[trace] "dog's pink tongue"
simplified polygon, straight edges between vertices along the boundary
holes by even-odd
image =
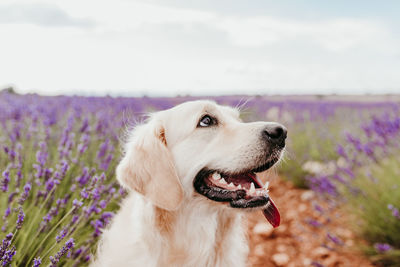
[[[280,214],[277,208],[271,198],[268,200],[270,200],[269,204],[267,208],[263,210],[263,213],[266,218],[269,222],[274,228],[278,227],[280,224]]]

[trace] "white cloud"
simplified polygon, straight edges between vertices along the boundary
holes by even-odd
[[[41,3],[27,3],[23,4],[15,3],[6,5],[0,6],[0,23],[13,24],[19,24],[23,23],[51,27],[67,26],[72,27],[90,27],[94,24],[92,20],[78,18],[74,18],[70,16],[63,10],[51,4]]]
[[[337,51],[350,49],[361,46],[365,46],[376,45],[384,47],[388,37],[387,29],[375,22],[367,20],[342,18],[308,22],[301,21],[297,20],[268,17],[262,17],[238,18],[222,18],[216,27],[227,32],[229,37],[233,44],[246,47],[253,47],[269,45],[280,43],[289,43],[295,41],[302,41],[317,44],[328,50]]]

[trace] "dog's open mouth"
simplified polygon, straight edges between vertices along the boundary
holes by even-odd
[[[196,176],[194,182],[194,186],[197,192],[214,201],[223,202],[228,202],[232,208],[255,208],[262,209],[264,215],[274,228],[280,225],[280,215],[278,210],[274,203],[268,194],[268,182],[264,185],[255,173],[263,172],[275,164],[277,160],[272,160],[254,169],[240,173],[226,173],[214,170],[203,168]]]

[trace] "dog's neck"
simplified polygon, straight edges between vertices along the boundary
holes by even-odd
[[[230,247],[240,247],[242,251],[234,253],[246,253],[247,249],[243,232],[242,219],[242,215],[236,211],[225,208],[201,205],[197,201],[186,203],[183,207],[176,211],[167,211],[154,206],[154,224],[159,234],[163,237],[162,239],[167,241],[165,252],[165,257],[168,257],[172,266],[178,266],[188,262],[193,262],[194,266],[196,261],[206,259],[190,259],[191,255],[197,255],[212,254],[213,258],[207,259],[211,266],[222,259],[227,259],[226,254],[234,254]],[[237,246],[232,246],[232,242],[244,244]]]

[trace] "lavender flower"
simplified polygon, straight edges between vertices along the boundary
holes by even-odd
[[[11,209],[12,208],[8,207],[7,208],[5,211],[4,216],[3,214],[3,219],[7,218],[10,214],[11,213]]]
[[[324,265],[316,261],[313,261],[311,264],[311,266],[318,267],[324,267]]]
[[[89,198],[89,193],[88,193],[86,188],[84,188],[81,192],[80,194],[82,198],[86,199]]]
[[[377,252],[382,253],[386,252],[392,249],[392,248],[389,244],[385,243],[375,243],[374,246]]]
[[[2,241],[2,243],[0,247],[0,261],[6,253],[9,246],[10,246],[12,238],[13,238],[13,234],[12,233],[8,233],[10,234],[7,234],[5,238]]]
[[[398,219],[400,219],[400,213],[398,209],[391,204],[388,204],[388,209],[392,211],[392,216]]]
[[[74,215],[71,221],[71,225],[73,225],[78,221],[79,217],[78,215]]]
[[[79,131],[82,133],[86,131],[88,129],[89,125],[89,121],[87,117],[84,119],[84,120],[82,125]]]
[[[327,233],[327,236],[329,240],[330,240],[337,245],[343,246],[342,245],[344,244],[343,241],[339,238],[333,235],[334,234]]]
[[[109,223],[115,214],[112,212],[103,212],[103,214],[101,216],[101,220],[103,220],[106,226]]]
[[[42,218],[42,223],[41,221],[40,227],[41,231],[43,231],[51,220],[57,215],[58,215],[61,202],[56,201],[56,206],[53,206],[46,215]]]
[[[25,215],[22,209],[23,208],[20,208],[19,213],[18,215],[16,225],[17,223],[16,227],[17,229],[21,229],[22,227],[22,225],[24,221]]]
[[[83,250],[83,247],[78,248],[80,249],[75,250],[72,256],[74,259],[75,259],[80,256]]]
[[[74,243],[74,239],[72,238],[70,239],[69,239],[61,249],[57,252],[55,256],[50,256],[49,258],[52,264],[52,266],[57,266],[57,264],[62,256],[66,254],[69,250],[73,248],[75,244]]]
[[[3,179],[1,181],[1,189],[3,192],[7,192],[8,190],[10,179],[9,175],[10,175],[9,171],[7,170],[6,170],[2,173]]]
[[[14,255],[16,254],[16,249],[14,245],[12,248],[11,248],[6,251],[5,252],[1,259],[2,261],[2,266],[6,266],[10,264]]]
[[[33,267],[37,267],[41,265],[42,262],[40,257],[36,258],[34,258]]]
[[[82,173],[78,178],[77,176],[76,180],[79,184],[82,187],[86,185],[89,181],[90,179],[91,173],[89,173],[89,169],[90,168],[86,167],[84,168],[83,169]]]
[[[31,191],[32,186],[30,182],[27,182],[24,186],[24,190],[21,195],[18,201],[18,202],[21,206],[25,201],[29,195],[30,189]]]
[[[65,227],[64,229],[62,229],[58,235],[56,237],[56,242],[58,243],[67,235],[68,231]]]
[[[316,220],[312,219],[307,219],[309,220],[306,220],[308,224],[310,224],[312,226],[318,228],[316,227],[321,227],[323,224]]]
[[[36,154],[36,159],[38,163],[42,166],[44,166],[47,160],[48,156],[47,150],[47,146],[45,142],[40,142],[39,147],[40,145],[40,149]]]
[[[100,166],[100,170],[101,169],[105,171],[108,169],[109,165],[111,162],[113,158],[113,156],[114,155],[110,154],[101,162]]]
[[[346,154],[345,150],[342,145],[338,145],[337,148],[337,154],[338,154],[343,157],[346,158],[347,158],[347,154]]]
[[[74,199],[72,203],[74,207],[76,207],[77,208],[82,206],[83,204],[84,203],[76,199]]]
[[[98,159],[103,158],[105,155],[108,149],[109,141],[108,137],[100,146],[97,156]]]
[[[13,201],[14,197],[18,194],[18,188],[17,191],[12,192],[9,196],[8,198],[8,202],[9,204]]]

